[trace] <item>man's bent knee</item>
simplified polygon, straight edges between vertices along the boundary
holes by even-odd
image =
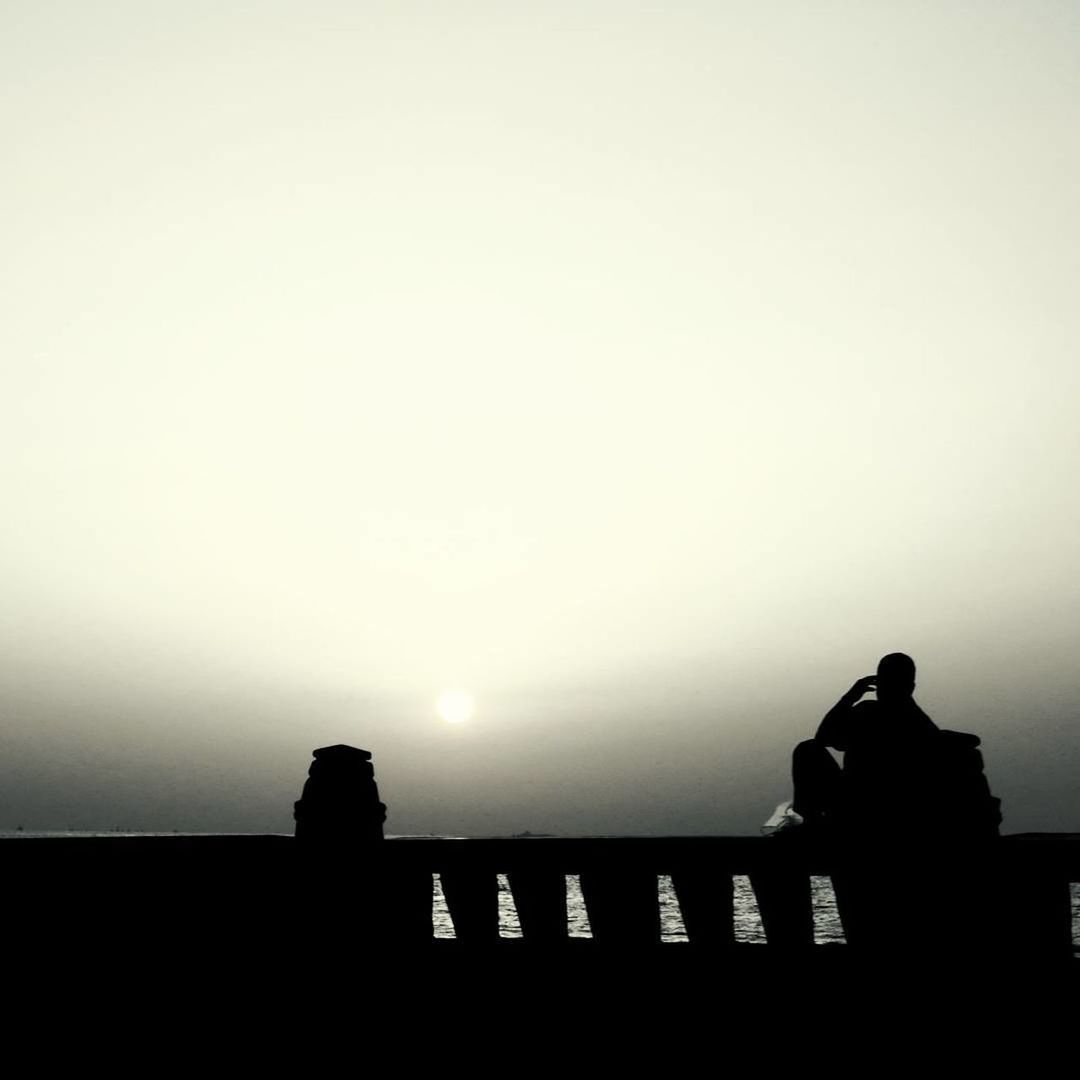
[[[812,739],[801,742],[794,748],[793,755],[793,759],[798,762],[810,759],[819,760],[828,752],[824,745],[816,740]]]

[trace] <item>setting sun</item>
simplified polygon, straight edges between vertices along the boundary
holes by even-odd
[[[443,720],[449,723],[461,723],[471,718],[474,712],[475,706],[474,699],[468,693],[458,690],[444,692],[440,695],[436,703],[436,711]]]

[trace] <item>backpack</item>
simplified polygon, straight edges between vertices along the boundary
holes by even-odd
[[[844,764],[840,816],[849,835],[881,836],[942,842],[983,840],[998,836],[1001,822],[1000,800],[991,795],[985,773],[977,735],[937,728],[910,741],[878,743],[870,753],[849,751]]]
[[[985,772],[979,737],[972,734],[942,729],[930,743],[927,776],[930,787],[928,793],[935,808],[936,824],[943,837],[982,839],[998,836],[1002,820],[1001,801],[991,794]]]

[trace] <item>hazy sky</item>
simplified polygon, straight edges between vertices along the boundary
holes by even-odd
[[[0,0],[0,363],[0,480],[5,520],[0,551],[0,826],[288,830],[312,746],[343,741],[372,749],[392,831],[752,832],[789,793],[788,753],[884,651],[907,650],[919,663],[918,701],[943,726],[978,732],[1008,829],[1080,829],[1079,302],[1080,8],[1068,0],[772,2],[225,0]],[[475,717],[451,726],[434,713],[436,695],[454,686],[476,696]]]

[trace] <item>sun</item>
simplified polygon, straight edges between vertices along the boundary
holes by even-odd
[[[452,724],[461,723],[471,718],[475,710],[475,702],[472,696],[463,690],[450,690],[442,693],[438,698],[436,704],[436,712],[445,721]]]

